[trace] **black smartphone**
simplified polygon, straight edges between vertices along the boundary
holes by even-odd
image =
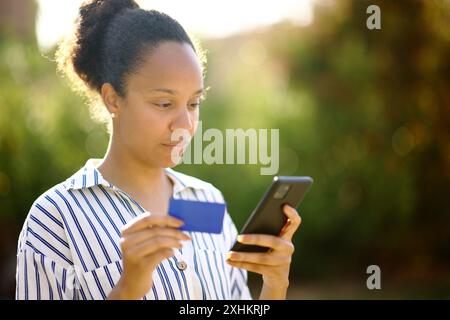
[[[313,182],[312,177],[296,176],[275,176],[271,185],[254,210],[241,230],[240,234],[265,234],[277,236],[279,235],[283,227],[287,223],[287,218],[282,209],[284,204],[288,204],[294,208],[298,207]],[[245,245],[236,241],[231,250],[243,252],[267,252],[269,248],[252,245]]]

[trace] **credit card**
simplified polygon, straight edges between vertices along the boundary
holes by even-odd
[[[168,211],[170,215],[183,221],[185,224],[178,229],[185,231],[202,232],[220,234],[223,228],[223,220],[227,204],[196,201],[177,199],[171,198]]]

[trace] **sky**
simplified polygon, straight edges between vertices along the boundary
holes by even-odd
[[[166,13],[177,20],[189,32],[201,38],[219,38],[229,36],[241,32],[265,26],[285,20],[290,21],[298,25],[309,25],[313,19],[313,13],[312,4],[314,0],[233,0],[220,1],[204,0],[138,0],[136,1],[143,9],[155,9]],[[41,50],[46,51],[52,47],[70,28],[76,16],[82,0],[38,0],[39,8],[37,23],[37,37]]]

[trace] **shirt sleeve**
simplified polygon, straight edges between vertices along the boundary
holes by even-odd
[[[21,300],[68,300],[77,299],[77,290],[75,290],[76,276],[75,269],[71,260],[70,251],[62,224],[55,213],[49,205],[44,202],[36,201],[33,205],[26,219],[19,237],[17,252],[16,281],[16,299]]]
[[[75,272],[73,267],[64,267],[42,254],[36,252],[32,249],[26,248],[20,251],[17,257],[16,282],[16,300],[72,300],[77,299],[76,290],[74,290],[75,278]]]

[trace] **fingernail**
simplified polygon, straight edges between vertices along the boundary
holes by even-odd
[[[184,225],[184,222],[180,220],[176,220],[178,221],[176,223],[178,227],[182,227],[180,226]]]
[[[231,260],[233,256],[232,257],[232,252],[228,252],[227,254],[226,252],[226,258],[227,260]]]
[[[242,235],[238,235],[237,237],[237,241],[239,242],[243,242],[244,241],[244,237]]]
[[[183,234],[184,239],[187,240],[192,240],[191,237],[185,234]]]

